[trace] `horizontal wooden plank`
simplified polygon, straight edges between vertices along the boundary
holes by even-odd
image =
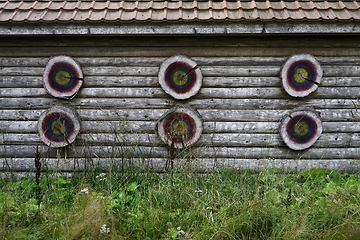
[[[201,99],[223,98],[227,99],[232,98],[232,99],[247,98],[273,99],[280,98],[290,98],[283,88],[279,87],[255,88],[234,87],[228,88],[210,88],[202,87],[199,92],[194,98]],[[81,88],[76,97],[77,98],[92,98],[96,97],[99,98],[164,98],[171,99],[161,88],[137,87],[123,87],[113,88],[108,87],[106,88]],[[327,98],[336,99],[351,98],[356,99],[359,95],[360,87],[319,87],[315,92],[310,95],[311,98],[321,98],[319,99]],[[48,97],[48,94],[44,88],[0,88],[0,96],[12,98],[25,97]],[[301,100],[304,98],[300,98],[297,100]]]
[[[204,76],[271,76],[271,77],[279,75],[280,66],[276,66],[272,67],[268,66],[251,66],[245,67],[241,66],[237,67],[229,66],[200,66],[201,71]],[[94,67],[82,67],[82,70],[85,76],[89,75],[92,76],[157,76],[159,67],[141,67],[137,66],[129,67],[101,66]],[[17,76],[42,76],[44,71],[45,66],[43,67],[2,67],[0,70],[0,75]]]
[[[279,122],[205,122],[204,125],[204,129],[203,129],[205,133],[265,133],[277,133],[279,128]],[[355,133],[360,131],[360,122],[326,122],[322,121],[323,129],[323,133]]]
[[[322,168],[342,172],[355,173],[360,171],[360,164],[358,160],[348,159],[320,159],[297,160],[289,159],[260,159],[256,160],[252,159],[232,158],[215,159],[211,158],[198,158],[192,160],[192,165],[185,159],[174,159],[173,164],[174,168],[181,169],[185,169],[196,172],[209,172],[227,169],[238,170],[245,170],[262,171],[271,168],[278,168],[282,170],[280,171],[293,173],[308,170],[312,168]],[[121,171],[130,169],[136,167],[148,171],[163,172],[169,170],[171,166],[169,160],[161,158],[134,158],[130,159],[116,158],[95,158],[90,160],[83,158],[69,159],[45,158],[41,160],[44,166],[42,170],[53,171],[69,172],[91,170],[95,168],[108,172],[110,168],[116,171]],[[0,172],[12,172],[13,174],[17,172],[25,172],[34,171],[35,167],[33,158],[16,158],[8,159],[0,158]]]
[[[199,109],[199,112],[205,122],[207,121],[216,122],[235,122],[239,121],[244,122],[279,122],[282,118],[290,110],[225,110]],[[164,109],[117,109],[113,110],[107,109],[98,110],[88,109],[77,109],[78,112],[82,121],[95,121],[99,120],[118,121],[156,121],[168,110]],[[348,122],[356,122],[360,121],[360,112],[354,109],[319,109],[318,111],[321,115],[322,121]],[[4,110],[0,109],[0,120],[37,120],[44,110]]]
[[[81,121],[81,133],[95,133],[99,134],[108,133],[120,134],[129,133],[135,134],[154,133],[156,122],[154,121],[108,121]],[[209,134],[216,133],[243,133],[254,134],[258,133],[273,134],[278,132],[279,126],[279,122],[204,122],[203,133]],[[0,133],[20,133],[24,134],[29,133],[37,133],[37,121],[0,121]],[[360,132],[360,122],[323,122],[323,133],[353,133]]]
[[[119,76],[105,76],[107,77],[99,76],[84,76],[84,82],[83,87],[105,87],[103,86],[111,87],[157,87],[159,86],[157,77],[154,76],[150,77],[132,76],[131,78],[127,77]],[[27,75],[19,76],[8,76],[0,76],[0,87],[30,87],[39,88],[43,87],[43,79],[42,75],[40,76],[25,76]]]
[[[287,110],[262,110],[264,111],[256,110],[204,110],[200,109],[199,111],[205,122],[206,121],[252,121],[250,122],[259,121],[270,121],[268,122],[274,121],[276,122],[281,120],[284,115],[289,111]],[[360,112],[354,111],[350,109],[335,109],[337,110],[329,109],[321,109],[317,111],[320,113],[322,121],[356,121],[360,120]]]
[[[45,68],[45,66],[43,67],[2,67],[0,70],[0,75],[15,76],[42,76],[44,72]]]
[[[358,159],[360,152],[360,148],[356,147],[340,148],[311,148],[301,151],[293,151],[286,147],[271,148],[271,147],[194,147],[185,151],[180,149],[178,153],[184,157],[189,156],[199,158],[228,158],[261,159],[269,158],[290,159],[296,160],[301,159]],[[87,158],[148,158],[164,158],[169,159],[169,147],[130,146],[123,146],[119,145],[109,146],[71,146],[64,148],[58,149],[40,145],[39,150],[44,158],[76,158],[80,157]],[[0,149],[0,156],[4,158],[25,158],[34,157],[36,152],[36,145],[3,145]]]
[[[80,65],[82,67],[87,67],[91,66],[95,67],[106,66],[145,66],[143,67],[150,66],[159,66],[165,59],[165,57],[145,57],[147,58],[141,57],[101,57],[103,58],[95,57],[90,58],[88,57],[78,57],[74,58]],[[50,58],[51,57],[0,57],[0,65],[7,67],[19,67],[17,66],[26,67],[31,67],[46,66]]]
[[[286,147],[279,134],[255,134],[233,133],[220,133],[207,134],[203,133],[197,143],[193,146],[200,147],[266,147]],[[113,146],[166,146],[155,133],[149,134],[124,134],[120,133],[116,134],[98,133],[88,134],[84,133],[79,135],[72,146],[84,146],[88,145]],[[323,133],[318,140],[312,147],[324,148],[347,147],[360,147],[360,135],[357,133]],[[41,145],[43,144],[38,134],[4,134],[0,140],[0,144],[13,145],[19,145],[23,144],[28,145]],[[326,157],[328,155],[324,153]]]
[[[113,66],[123,67],[128,66],[158,67],[167,57],[132,57],[124,56],[122,57],[79,57],[73,58],[79,63],[81,67],[90,67]],[[192,55],[190,56],[201,66],[214,66],[218,65],[229,66],[242,66],[246,65],[249,66],[264,65],[281,66],[285,61],[287,57],[274,57],[270,56],[264,57],[239,56],[233,57],[217,57],[212,56],[204,57],[199,57]],[[45,66],[49,60],[50,57],[0,57],[0,65],[4,67],[34,67]],[[315,56],[322,66],[331,65],[344,65],[349,64],[358,65],[360,58],[359,56],[341,57],[342,56],[334,57]]]
[[[246,30],[253,32],[254,28],[259,31],[263,31],[263,25],[257,24],[246,29],[239,27],[236,23],[232,26],[226,25],[227,30],[236,35],[222,34],[218,34],[207,35],[185,36],[177,35],[174,40],[174,36],[167,36],[162,34],[159,36],[136,36],[118,33],[111,36],[102,36],[99,31],[110,32],[115,30],[101,27],[90,28],[90,29],[98,32],[97,36],[85,34],[75,35],[62,34],[64,31],[60,31],[55,35],[51,34],[45,37],[27,38],[23,37],[9,36],[4,37],[7,41],[1,41],[1,46],[12,47],[36,46],[41,47],[61,47],[65,46],[78,47],[115,47],[119,46],[130,47],[145,47],[150,48],[164,46],[176,48],[183,47],[254,47],[261,48],[265,47],[270,48],[292,48],[295,46],[299,48],[337,48],[341,47],[356,48],[359,46],[356,36],[347,34],[346,41],[341,41],[343,39],[341,35],[332,34],[312,35],[302,35],[301,39],[295,34],[276,36],[276,34],[269,34],[258,36],[250,36],[235,34],[235,32],[246,32]],[[344,25],[336,25],[329,24],[343,31],[347,29],[351,30],[354,25],[348,24],[344,29]],[[50,25],[47,30],[39,29],[45,33],[53,33],[54,29]],[[75,29],[82,33],[89,31],[89,27],[85,25],[81,30]],[[158,33],[165,32],[170,28],[160,28]],[[306,31],[306,27],[298,25],[301,29],[299,33]],[[265,25],[267,31],[274,31],[274,28]],[[221,29],[220,32],[223,33],[224,26],[214,28]],[[193,24],[191,24],[190,34],[194,31]],[[319,24],[324,28],[329,28],[329,25]],[[68,33],[75,34],[74,29],[70,29]],[[199,26],[198,30],[203,33],[203,28]],[[284,28],[289,27],[294,30],[290,23],[289,26],[284,26]],[[277,31],[280,28],[274,25]],[[20,33],[22,29],[17,29]]]
[[[92,67],[109,66],[154,66],[158,67],[167,57],[90,57],[92,58],[84,57],[73,58],[83,67],[87,67],[92,66]],[[194,56],[196,57],[192,57],[198,64],[205,65],[235,65],[239,66],[248,65],[262,65],[265,63],[271,65],[281,64],[286,58],[282,57],[278,58],[274,57],[229,57],[225,58],[217,57],[198,57]],[[0,62],[1,66],[8,67],[32,67],[45,66],[50,58],[38,57],[0,57]],[[343,64],[347,59],[352,60],[352,58],[348,58],[343,60]]]
[[[154,108],[167,109],[172,107],[178,103],[174,99],[148,98],[143,99],[141,98],[80,98],[76,97],[76,98],[69,101],[53,98],[50,95],[45,98],[22,98],[18,97],[14,98],[0,98],[0,109],[40,109],[49,108],[54,105],[66,105],[84,109],[104,109],[109,108],[113,109],[116,108],[134,109],[138,109],[145,108],[143,109]]]
[[[81,132],[88,133],[147,133],[155,131],[155,122],[147,121],[81,121]],[[0,133],[37,133],[38,131],[37,127],[38,121],[20,121],[13,120],[9,121],[0,121]]]
[[[167,158],[168,154],[168,149],[165,147],[129,146],[70,146],[63,148],[54,148],[43,145],[28,145],[22,144],[24,145],[3,145],[0,149],[0,156],[4,158],[19,158],[34,157],[36,152],[36,148],[38,147],[42,158],[72,158],[76,157],[95,158],[101,157],[108,158],[120,157],[129,159],[137,157],[137,158],[141,157],[145,158],[152,157]]]
[[[200,68],[202,72],[205,76],[264,76],[268,76],[272,77],[279,76],[280,72],[281,66],[255,66],[251,67],[251,66],[247,67],[237,66],[201,66]],[[323,72],[323,76],[329,77],[340,76],[351,76],[355,77],[359,76],[360,72],[360,66],[322,66]]]
[[[147,133],[154,133],[156,122],[154,121],[108,121],[81,121],[81,133],[132,133],[136,134]],[[241,132],[248,133],[275,133],[278,131],[279,123],[273,122],[204,122],[203,131],[205,133],[237,133]],[[37,121],[17,121],[0,121],[0,133],[37,133]],[[360,124],[355,123],[343,122],[336,123],[330,122],[323,123],[324,131],[327,130],[330,132],[334,129],[334,132],[355,132],[360,131]]]
[[[138,67],[140,66],[132,67],[119,67],[100,66],[96,67],[85,67],[81,68],[84,75],[101,76],[156,76],[158,71],[158,67]],[[42,76],[44,72],[45,66],[43,67],[4,67],[0,69],[0,75],[15,76]]]
[[[118,76],[84,76],[84,82],[83,87],[105,87],[103,86],[112,87],[159,87],[158,79],[157,76],[134,76],[130,77]],[[205,87],[281,87],[281,82],[280,77],[203,77],[203,81],[202,86]],[[42,76],[0,76],[0,87],[17,87],[21,88],[26,87],[43,87],[43,81]],[[320,87],[360,87],[360,77],[346,77],[340,76],[338,77],[323,77]]]
[[[289,98],[289,96],[282,87],[274,88],[267,87],[259,88],[206,88],[202,87],[196,97],[197,98],[262,98],[266,99],[271,98]],[[315,98],[321,98],[319,99],[328,98],[352,98],[356,99],[359,95],[360,88],[356,87],[320,87],[308,97]],[[302,100],[305,98],[300,98],[297,100]],[[276,104],[273,105],[276,106]]]
[[[0,96],[3,97],[15,97],[13,98],[22,97],[46,97],[47,95],[47,93],[45,89],[43,88],[0,88]]]
[[[15,120],[11,121],[0,121],[0,133],[22,133],[24,134],[29,133],[33,133],[37,132],[37,121],[18,121]]]
[[[208,66],[199,66],[203,75],[206,77],[242,76],[255,77],[253,76],[270,77],[277,77],[280,73],[281,65],[277,66],[271,66],[267,65],[263,66],[228,66],[230,65],[222,66]],[[159,67],[139,66],[126,67],[108,66],[96,66],[92,67],[82,67],[82,70],[85,76],[153,76],[157,76]],[[343,77],[345,76],[350,77],[358,77],[360,73],[360,66],[353,65],[351,66],[322,66],[324,77],[332,77],[336,76]],[[42,76],[44,71],[45,66],[43,67],[2,67],[0,70],[0,75],[15,76]]]
[[[42,77],[38,76],[8,76],[0,75],[0,87],[2,88],[6,88],[10,87],[14,88],[20,88],[27,87],[34,88],[38,88],[43,86],[43,82]]]
[[[353,87],[360,86],[360,78],[355,76],[355,77],[337,76],[335,77],[324,77],[322,78],[320,86],[339,87]]]
[[[194,47],[188,46],[167,47],[159,46],[146,47],[136,46],[129,46],[125,47],[113,46],[109,47],[95,46],[88,47],[80,46],[73,47],[69,46],[47,46],[49,47],[41,46],[28,47],[22,46],[21,48],[17,47],[0,47],[0,56],[7,57],[46,57],[58,55],[68,55],[74,57],[168,57],[177,54],[184,54],[189,56],[206,57],[212,57],[216,56],[229,57],[247,56],[254,57],[286,57],[292,54],[296,54],[307,53],[316,56],[328,57],[351,56],[357,56],[358,54],[354,49],[354,47],[336,47],[338,48],[330,47],[331,48],[321,46],[315,47],[308,47],[303,48],[299,47],[288,47],[284,48],[278,47],[242,47],[237,44],[236,46],[223,47],[219,46],[213,46],[209,47],[199,46]],[[93,41],[91,45],[97,45]]]
[[[49,95],[45,98],[40,98],[36,97],[32,98],[25,98],[21,97],[11,98],[0,98],[0,109],[40,109],[49,108],[55,105],[63,105],[76,106],[77,108],[86,109],[144,109],[168,109],[173,107],[179,103],[178,101],[170,98],[113,98],[81,98],[77,97],[70,101],[66,101],[54,98]],[[243,99],[206,98],[202,99],[196,98],[188,99],[182,102],[191,106],[196,109],[220,109],[249,110],[276,110],[286,110],[298,107],[300,105],[304,107],[312,107],[316,109],[357,109],[360,104],[359,100],[343,99],[315,99],[311,98],[299,99],[251,99],[247,98]]]
[[[130,47],[145,47],[150,48],[162,46],[166,46],[175,48],[184,47],[254,47],[261,48],[265,47],[270,48],[291,48],[295,46],[299,48],[320,48],[318,47],[337,48],[342,47],[355,48],[359,47],[356,35],[346,35],[346,41],[340,41],[343,40],[342,35],[330,35],[326,34],[318,35],[303,35],[300,40],[297,34],[289,34],[285,37],[268,34],[260,36],[233,35],[215,34],[204,36],[199,35],[193,36],[181,36],[177,35],[175,40],[173,36],[141,36],[136,37],[132,35],[115,34],[111,36],[104,36],[100,35],[96,36],[82,35],[64,35],[60,30],[59,35],[48,36],[43,38],[30,38],[11,36],[6,36],[6,41],[1,41],[1,46],[12,47],[36,46],[41,47],[61,47],[65,46],[78,47],[115,47],[119,46]],[[235,26],[231,27],[227,26],[228,31],[232,32],[232,30],[244,32],[242,27]],[[263,25],[257,25],[249,26],[251,33],[256,28],[261,32]],[[350,24],[344,28],[344,25],[334,26],[343,31],[354,26]],[[98,28],[92,28],[100,32],[103,29],[100,25]],[[90,29],[85,25],[83,29],[87,33]],[[330,25],[318,24],[327,29]],[[54,30],[49,26],[48,30],[51,34]],[[302,26],[298,26],[304,31],[307,29]],[[169,28],[165,28],[159,31],[165,31]],[[265,30],[272,31],[271,27]],[[223,32],[223,28],[220,27],[221,33]],[[190,31],[193,32],[193,24]],[[73,29],[69,32],[74,34]],[[107,28],[105,32],[110,31]],[[275,27],[278,31],[278,26]]]
[[[272,76],[264,77],[255,77],[251,76],[247,77],[235,76],[237,77],[231,76],[226,76],[224,77],[220,76],[216,77],[212,77],[208,76],[203,78],[203,82],[202,87],[210,87],[219,88],[225,87],[229,88],[238,87],[281,87],[281,81],[280,77],[270,77]],[[321,82],[320,87],[353,87],[360,86],[360,77],[344,77],[341,76],[337,77],[323,77]]]

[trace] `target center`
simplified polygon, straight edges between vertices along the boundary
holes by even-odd
[[[65,85],[69,83],[71,79],[71,78],[70,74],[66,71],[60,71],[56,74],[55,78],[56,82],[61,85]]]
[[[174,134],[180,136],[186,136],[188,131],[188,128],[186,123],[182,120],[178,120],[174,121],[172,129]]]
[[[300,126],[299,128],[299,132],[304,132],[304,130],[305,130],[303,126]]]
[[[295,134],[297,134],[297,135],[302,137],[308,134],[309,130],[309,125],[307,123],[303,121],[300,121],[296,123],[294,130]]]
[[[56,135],[65,135],[66,129],[65,123],[59,119],[55,120],[51,125],[51,128],[52,132]]]
[[[180,70],[178,71],[176,71],[173,77],[173,81],[176,85],[181,86],[185,85],[188,82],[189,78],[188,76],[184,71]]]
[[[308,80],[309,75],[307,70],[303,68],[300,68],[296,69],[296,70],[294,74],[295,81],[299,83],[302,83]]]

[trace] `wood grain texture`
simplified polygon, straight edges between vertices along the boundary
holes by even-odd
[[[204,86],[195,98],[205,99],[210,98],[211,100],[210,105],[214,103],[214,98],[220,98],[217,102],[221,101],[225,101],[230,98],[236,99],[249,98],[258,98],[263,99],[274,98],[287,98],[287,96],[283,89],[279,87],[260,87],[256,88],[250,87],[212,88],[208,88]],[[108,88],[83,88],[79,93],[78,98],[100,97],[99,96],[110,98],[128,98],[130,97],[145,98],[145,102],[148,97],[157,98],[163,98],[163,101],[170,102],[175,102],[168,98],[161,88],[157,87],[154,88],[142,87],[140,83],[140,87],[121,87],[123,86]],[[335,87],[321,87],[305,101],[310,101],[313,99],[320,99],[320,109],[322,102],[329,98],[336,99],[340,102],[345,98],[350,98],[354,100],[344,100],[349,103],[350,101],[357,102],[358,93],[360,89],[359,87],[352,86],[346,87]],[[36,88],[31,87],[23,88],[15,88],[15,86],[11,88],[9,83],[7,83],[7,88],[0,88],[0,96],[11,98],[30,97],[34,98],[39,97],[48,97],[46,92],[42,87]],[[295,100],[291,101],[288,101],[290,106],[291,103],[298,104]],[[333,107],[336,105],[328,104],[329,107]],[[266,106],[266,103],[271,101],[263,100]],[[357,78],[352,81],[357,83]],[[7,101],[3,97],[2,101]],[[221,98],[227,98],[225,100],[221,100]],[[109,101],[110,105],[114,101]],[[344,102],[344,106],[349,105]],[[74,103],[76,104],[83,105],[81,103]],[[234,101],[230,101],[231,103],[235,103]],[[275,102],[273,106],[277,106]],[[10,106],[5,104],[2,106]],[[156,103],[154,107],[158,106]],[[261,109],[262,104],[259,105]],[[43,103],[39,103],[40,106]],[[122,101],[127,101],[123,99]],[[15,100],[10,100],[11,102]]]
[[[1,41],[0,46],[11,47],[22,47],[26,46],[43,47],[94,47],[94,42],[96,42],[96,47],[113,47],[117,46],[130,47],[143,47],[149,49],[153,48],[166,47],[178,48],[179,47],[192,47],[196,48],[201,47],[210,48],[227,47],[235,47],[248,49],[252,47],[261,48],[272,48],[276,49],[283,48],[292,48],[295,46],[300,49],[305,48],[309,49],[316,48],[331,48],[335,50],[339,48],[360,48],[357,35],[346,35],[346,42],[343,35],[313,35],[307,34],[302,36],[300,42],[298,35],[293,35],[289,34],[285,36],[273,35],[267,35],[264,40],[264,36],[253,36],[239,35],[233,36],[220,34],[222,35],[194,36],[185,36],[179,35],[175,38],[172,36],[144,36],[138,37],[126,35],[116,36],[99,36],[93,37],[77,35],[72,36],[70,35],[62,38],[58,36],[48,36],[45,38],[23,38],[7,36],[6,39],[9,41]],[[344,25],[339,25],[338,28],[344,27]],[[324,27],[326,25],[320,24]],[[223,52],[218,54],[224,54]],[[241,56],[239,53],[237,56]]]
[[[101,76],[85,76],[84,86],[88,88],[95,87],[159,87],[157,76],[132,76],[131,78],[124,76],[109,76],[105,77]],[[242,77],[244,76],[226,77],[219,76],[217,77],[203,77],[203,87],[280,87],[281,85],[279,77]],[[0,87],[15,87],[19,88],[24,87],[42,87],[42,76],[25,76],[27,75],[16,76],[0,75]],[[345,76],[341,76],[337,77],[323,77],[320,87],[360,87],[360,77],[355,76],[351,77]]]
[[[80,98],[78,97],[69,101],[64,101],[49,97],[48,95],[43,97],[30,97],[0,98],[0,105],[2,105],[4,109],[42,109],[50,107],[54,105],[60,104],[72,106],[83,109],[92,109],[95,107],[102,109],[139,109],[144,108],[146,109],[150,107],[154,109],[168,109],[178,104],[179,102],[173,99],[161,98],[147,98],[109,97],[98,98],[94,97],[88,98]],[[197,109],[207,108],[205,109],[250,110],[272,110],[276,109],[281,110],[286,110],[297,107],[301,104],[307,107],[312,107],[318,109],[354,109],[358,104],[358,100],[344,99],[326,99],[308,98],[299,100],[281,99],[237,98],[212,98],[209,96],[206,98],[195,98],[181,102],[192,106]],[[121,92],[120,90],[116,92]]]
[[[284,147],[286,146],[278,134],[254,133],[250,133],[246,134],[242,133],[213,133],[207,134],[205,132],[194,146],[200,147],[223,147],[221,146],[230,147]],[[115,145],[128,146],[165,146],[155,133],[146,134],[120,133],[84,133],[77,138],[74,143],[79,146],[86,145],[92,145],[111,146]],[[359,133],[324,133],[313,146],[316,147],[329,149],[339,147],[360,147],[360,137]],[[0,141],[1,144],[16,145],[20,145],[25,142],[36,145],[41,145],[41,140],[38,134],[30,133],[26,134],[12,134],[8,133],[3,135]]]
[[[306,47],[302,48],[294,46],[285,48],[277,47],[272,47],[268,45],[265,47],[251,47],[231,46],[225,47],[221,46],[217,47],[211,47],[199,46],[195,47],[187,46],[171,47],[163,46],[151,47],[133,46],[127,47],[115,46],[107,47],[95,46],[93,45],[98,43],[92,43],[93,46],[87,47],[83,46],[72,47],[70,46],[62,46],[58,47],[50,46],[18,47],[11,48],[5,47],[0,47],[0,56],[7,57],[32,57],[36,56],[41,57],[46,57],[58,55],[66,55],[74,57],[160,57],[168,57],[177,54],[182,54],[195,57],[212,57],[216,56],[221,57],[236,57],[240,56],[247,57],[286,57],[293,54],[300,54],[305,52],[315,56],[338,57],[346,57],[357,56],[356,48],[351,47],[347,48],[342,46],[337,48],[321,46],[321,42],[318,46],[312,48]],[[263,41],[267,41],[265,38]]]
[[[87,67],[91,66],[95,67],[102,66],[145,66],[143,67],[153,66],[157,67],[167,58],[162,56],[145,57],[139,56],[130,57],[125,55],[120,57],[101,57],[97,56],[91,57],[76,57],[77,61],[82,66]],[[213,66],[218,66],[216,65],[225,66],[229,65],[236,66],[243,66],[266,65],[279,66],[288,58],[284,56],[281,57],[265,56],[245,56],[223,57],[206,56],[208,57],[192,57],[199,65],[206,66],[206,65]],[[0,57],[0,61],[3,67],[15,67],[19,66],[28,67],[32,67],[45,66],[50,57],[15,57],[9,56],[7,57]],[[351,56],[345,57],[341,56],[335,57],[324,57],[320,55],[317,58],[322,65],[343,65],[345,62],[349,64],[358,64],[360,60],[360,56]]]
[[[255,77],[253,76],[262,77],[276,77],[279,75],[281,66],[271,66],[267,65],[253,66],[230,66],[226,65],[222,66],[204,66],[200,65],[199,67],[204,77],[231,77],[238,76]],[[131,66],[133,67],[125,66],[97,66],[95,67],[83,67],[82,69],[85,76],[156,76],[158,71],[158,66]],[[331,66],[323,66],[323,77],[332,77],[340,75],[348,77],[358,77],[360,72],[360,66],[344,66],[340,65],[335,67]],[[2,67],[0,70],[0,75],[17,76],[41,76],[44,70],[44,67]]]
[[[81,121],[82,132],[87,133],[91,133],[102,134],[106,133],[121,134],[135,134],[154,133],[156,122],[154,121],[111,121],[104,120],[100,121]],[[204,123],[204,127],[203,132],[207,134],[218,133],[234,133],[255,134],[259,133],[270,134],[278,133],[279,122],[213,122],[209,121]],[[27,133],[36,133],[37,131],[36,127],[37,121],[12,121],[3,120],[0,126],[0,133],[9,133],[7,134],[18,133],[24,134]],[[360,122],[323,122],[323,133],[336,133],[343,134],[360,132]]]
[[[216,159],[227,158],[247,158],[255,160],[269,158],[292,159],[340,159],[358,159],[360,152],[359,147],[323,148],[311,148],[301,151],[295,151],[285,147],[230,147],[226,146],[216,147],[213,146],[209,147],[194,147],[189,149],[185,152],[180,149],[179,155],[190,160],[198,158],[212,158]],[[77,158],[81,157],[86,158],[122,158],[126,159],[137,158],[162,158],[169,159],[170,155],[169,150],[167,146],[124,146],[115,144],[111,146],[106,145],[104,146],[99,145],[93,146],[88,145],[84,146],[73,146],[59,149],[55,148],[41,146],[40,150],[43,158]],[[0,150],[1,157],[5,155],[7,159],[16,158],[30,158],[34,156],[37,145],[28,145],[22,144],[20,145],[4,145]]]
[[[273,88],[254,88],[250,87],[246,88],[209,88],[203,87],[194,98],[209,99],[217,98],[226,99],[240,99],[244,98],[271,99],[281,98],[284,99],[288,97],[286,93],[281,87]],[[108,88],[81,88],[77,95],[77,98],[94,98],[100,96],[107,98],[159,98],[168,99],[165,92],[160,88],[153,88],[143,87],[139,88],[133,87],[110,87]],[[356,99],[359,95],[360,87],[320,87],[316,92],[311,94],[308,99],[314,98],[318,99],[331,98],[335,99],[346,98]],[[42,88],[32,88],[0,88],[0,95],[3,97],[13,98],[26,97],[45,97],[49,94]]]
[[[224,122],[234,122],[238,121],[245,122],[279,122],[283,115],[289,110],[237,110],[215,109],[199,109],[199,112],[205,122],[209,121]],[[122,121],[156,121],[167,109],[85,109],[78,108],[78,112],[82,121],[92,121],[90,120],[99,121],[105,120]],[[347,121],[356,122],[360,121],[360,112],[355,109],[319,109],[322,121],[346,122]],[[44,110],[14,110],[4,109],[0,111],[0,120],[36,120]]]
[[[291,173],[308,170],[312,168],[323,168],[329,170],[352,173],[357,173],[360,169],[360,164],[358,160],[348,159],[303,159],[299,160],[293,159],[263,159],[225,158],[220,159],[208,158],[198,158],[194,159],[190,162],[185,159],[174,159],[174,167],[181,170],[185,170],[202,173],[213,172],[222,169],[250,170],[259,172],[269,168],[279,168],[281,172]],[[65,173],[69,172],[93,170],[95,167],[106,172],[110,167],[115,171],[124,171],[129,170],[135,166],[146,171],[165,172],[169,172],[169,161],[163,158],[133,158],[126,161],[122,158],[96,158],[92,159],[80,158],[73,159],[73,158],[64,159],[54,158],[46,158],[42,160],[46,166],[46,170]],[[33,171],[32,158],[14,158],[10,159],[4,159],[0,160],[0,175],[4,171],[1,177],[24,173],[23,175],[29,175],[25,172]]]
[[[348,171],[360,168],[355,163],[359,156],[360,111],[359,107],[360,79],[360,59],[358,39],[354,37],[343,42],[342,38],[314,36],[300,39],[293,37],[215,37],[203,38],[180,38],[171,42],[169,36],[158,38],[110,38],[100,44],[101,37],[92,39],[84,37],[80,39],[63,37],[33,40],[25,44],[24,39],[16,39],[12,42],[0,42],[0,155],[1,171],[5,171],[5,160],[10,161],[13,171],[31,171],[36,146],[40,147],[44,162],[48,158],[55,170],[57,160],[63,161],[62,169],[68,171],[76,169],[73,161],[77,161],[85,169],[85,162],[90,158],[105,168],[113,161],[122,166],[139,166],[156,171],[164,171],[170,156],[169,149],[155,133],[156,121],[168,110],[180,104],[186,104],[198,110],[203,120],[203,133],[197,143],[176,158],[175,166],[187,165],[184,158],[194,162],[193,166],[196,171],[206,171],[222,167],[244,169],[261,169],[275,165],[293,172],[317,166]],[[167,58],[177,54],[186,54],[196,61],[203,74],[202,86],[198,94],[187,100],[174,100],[161,89],[158,80],[159,65]],[[36,127],[40,115],[52,106],[59,104],[75,108],[81,119],[81,132],[72,145],[60,150],[47,147],[40,140]],[[317,91],[302,99],[293,99],[281,87],[280,70],[283,63],[291,54],[312,54],[317,58],[325,72]],[[301,106],[310,107],[319,112],[323,126],[323,134],[311,148],[304,151],[294,151],[289,149],[280,138],[278,130],[282,117],[292,109]],[[57,55],[69,55],[79,63],[84,73],[84,84],[73,100],[54,99],[43,89],[42,76],[49,57]]]

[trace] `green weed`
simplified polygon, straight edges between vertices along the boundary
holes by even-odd
[[[36,195],[37,186],[36,179],[30,176],[17,181],[1,180],[0,195],[0,239],[360,239],[360,175],[334,172],[321,169],[314,169],[297,174],[282,174],[276,169],[269,169],[258,173],[247,171],[224,171],[202,175],[183,171],[175,171],[164,174],[130,171],[126,173],[93,171],[86,173],[75,173],[71,179],[49,174],[42,177],[39,182],[42,197],[39,211]]]

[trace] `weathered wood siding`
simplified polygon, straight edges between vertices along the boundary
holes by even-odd
[[[162,114],[177,104],[187,104],[198,110],[204,120],[204,129],[201,137],[194,147],[178,153],[173,162],[174,166],[185,165],[200,172],[218,167],[260,169],[267,167],[281,167],[287,170],[296,171],[312,167],[323,167],[345,171],[359,171],[360,139],[360,48],[356,38],[347,40],[334,38],[249,38],[179,38],[175,40],[166,37],[138,39],[99,38],[87,39],[42,39],[26,41],[22,39],[2,39],[0,46],[0,171],[31,171],[37,146],[39,146],[44,162],[45,169],[60,169],[68,171],[83,169],[92,164],[107,168],[112,165],[116,167],[139,166],[161,171],[171,166],[169,149],[155,133],[155,124]],[[168,57],[177,54],[186,54],[198,63],[204,77],[200,93],[188,100],[174,100],[161,89],[157,76],[160,64]],[[304,98],[296,99],[290,96],[282,89],[279,75],[280,69],[286,58],[294,53],[306,53],[314,55],[320,63],[324,72],[322,81],[317,91]],[[61,149],[48,148],[40,139],[37,130],[37,121],[41,113],[56,104],[69,105],[75,108],[81,117],[81,132],[73,144]],[[281,139],[278,132],[279,122],[288,111],[299,106],[311,107],[320,112],[324,130],[318,141],[309,149],[302,151],[291,151]],[[59,100],[47,94],[42,84],[42,75],[49,57],[57,55],[68,55],[78,61],[84,73],[84,85],[73,100]]]

